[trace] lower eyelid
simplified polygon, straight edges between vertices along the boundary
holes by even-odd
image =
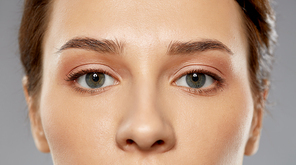
[[[217,94],[217,92],[220,92],[224,90],[224,86],[223,84],[219,84],[216,82],[214,82],[218,84],[215,84],[215,87],[203,89],[199,88],[193,88],[181,86],[178,87],[182,89],[182,90],[194,95],[208,96],[212,96]]]
[[[97,94],[102,93],[107,90],[109,86],[101,88],[93,89],[85,89],[80,87],[74,86],[73,89],[74,87],[75,91],[81,94],[83,94],[87,93],[93,95],[93,94]]]

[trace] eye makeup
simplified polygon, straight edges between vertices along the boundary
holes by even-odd
[[[176,86],[187,92],[191,94],[205,96],[212,96],[217,94],[218,92],[223,91],[223,90],[226,85],[225,78],[223,78],[217,74],[213,72],[206,69],[200,68],[200,66],[197,67],[191,66],[183,68],[179,71],[177,71],[176,76],[176,77],[172,83],[172,85]],[[177,85],[176,82],[178,80],[182,77],[194,73],[199,74],[203,74],[211,77],[214,81],[211,85],[207,87],[195,88],[188,87],[182,86]]]
[[[99,66],[96,64],[92,64],[88,65],[85,65],[78,67],[74,69],[68,74],[66,76],[65,81],[69,82],[71,87],[77,92],[81,94],[89,94],[93,95],[101,93],[105,91],[111,87],[111,86],[116,85],[119,83],[118,79],[113,72],[114,71],[108,71],[112,69],[107,69],[107,66]],[[90,73],[100,73],[105,74],[113,78],[114,79],[114,83],[115,84],[104,87],[94,88],[87,88],[83,87],[79,84],[77,80],[82,76]]]
[[[174,81],[172,81],[171,85],[175,86],[191,94],[203,96],[211,96],[215,95],[219,92],[223,91],[223,90],[226,85],[224,76],[218,76],[223,74],[219,71],[209,66],[205,66],[189,65],[191,66],[186,66],[177,71],[174,75]],[[120,83],[118,76],[112,69],[107,66],[99,64],[88,64],[86,65],[78,66],[69,72],[66,76],[65,81],[69,82],[71,87],[77,92],[81,94],[89,94],[94,95],[99,94],[107,90],[111,87]],[[80,77],[90,73],[100,73],[108,75],[114,79],[114,84],[108,86],[96,88],[86,88],[81,86],[77,81]],[[191,74],[196,74],[203,74],[209,76],[213,79],[213,83],[206,87],[195,88],[177,85],[176,82],[178,80],[182,77]]]

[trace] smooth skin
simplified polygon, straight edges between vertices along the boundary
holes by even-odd
[[[248,48],[241,8],[234,0],[123,0],[53,0],[50,21],[43,43],[43,63],[42,86],[38,97],[29,96],[26,88],[27,80],[25,76],[23,80],[24,89],[29,109],[32,131],[37,148],[43,152],[51,152],[54,165],[97,164],[146,165],[150,164],[169,165],[242,165],[244,154],[252,156],[257,150],[261,129],[263,106],[254,106],[248,73],[247,54]],[[69,80],[69,77],[78,72],[90,70],[104,70],[114,81],[101,88],[93,89],[82,86],[79,77]],[[177,82],[192,69],[219,76],[223,81],[212,79],[207,87],[202,87],[197,90]],[[207,41],[213,41],[223,44],[223,48],[210,48],[203,50],[176,52],[169,50],[174,45],[183,45],[187,42],[194,43],[201,43]],[[106,50],[93,49],[85,42],[76,47],[68,43],[75,40],[103,41],[114,44]]]

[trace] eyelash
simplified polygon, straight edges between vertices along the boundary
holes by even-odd
[[[192,94],[199,95],[209,96],[213,95],[219,91],[222,91],[224,88],[225,84],[225,80],[221,77],[207,70],[201,69],[192,69],[194,70],[189,70],[189,71],[184,73],[179,76],[178,77],[174,82],[173,82],[175,86],[176,84],[175,82],[181,78],[182,77],[186,75],[194,73],[198,73],[205,74],[213,78],[215,82],[214,83],[215,87],[208,88],[204,89],[200,88],[193,88],[181,86],[180,87],[184,88],[182,89]]]
[[[213,78],[215,82],[214,83],[215,87],[212,87],[208,89],[204,89],[200,88],[197,89],[188,87],[180,86],[178,87],[181,87],[186,91],[193,94],[198,95],[202,95],[209,96],[214,94],[220,90],[221,92],[224,88],[225,84],[225,80],[221,77],[207,70],[201,69],[194,69],[186,72],[180,75],[173,83],[176,85],[176,81],[182,77],[186,75],[194,73],[198,73],[205,74],[212,77]],[[97,72],[109,75],[110,76],[115,79],[115,83],[119,81],[111,74],[105,70],[103,69],[96,69],[90,68],[92,69],[84,69],[77,72],[71,72],[71,73],[67,75],[66,81],[75,83],[76,81],[79,77],[92,72]],[[105,88],[111,87],[109,86],[101,88],[93,89],[87,89],[80,87],[73,83],[73,87],[77,92],[82,94],[87,93],[91,94],[100,93],[106,90]]]
[[[110,76],[115,79],[115,85],[117,81],[118,82],[116,78],[111,74],[105,70],[103,69],[94,69],[90,68],[92,69],[84,69],[77,72],[72,72],[69,74],[68,74],[66,79],[65,80],[69,82],[73,82],[75,83],[76,81],[79,77],[89,73],[96,72],[106,74]],[[111,87],[109,86],[101,88],[93,89],[87,89],[77,86],[76,84],[73,84],[73,87],[78,93],[82,94],[87,93],[91,94],[100,93],[106,90],[106,88]]]

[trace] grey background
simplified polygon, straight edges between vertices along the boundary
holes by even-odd
[[[256,155],[244,158],[244,165],[296,165],[296,112],[294,104],[296,100],[296,41],[296,0],[276,0],[274,5],[277,15],[277,28],[279,36],[278,45],[276,52],[276,61],[273,72],[271,93],[269,98],[273,105],[269,107],[270,114],[265,115],[262,135],[259,150]],[[22,0],[0,0],[0,96],[0,165],[50,165],[52,162],[50,154],[44,154],[39,152],[36,148],[31,135],[29,120],[27,117],[27,112],[26,105],[22,90],[21,80],[23,73],[18,54],[18,47],[17,34],[22,12]]]

